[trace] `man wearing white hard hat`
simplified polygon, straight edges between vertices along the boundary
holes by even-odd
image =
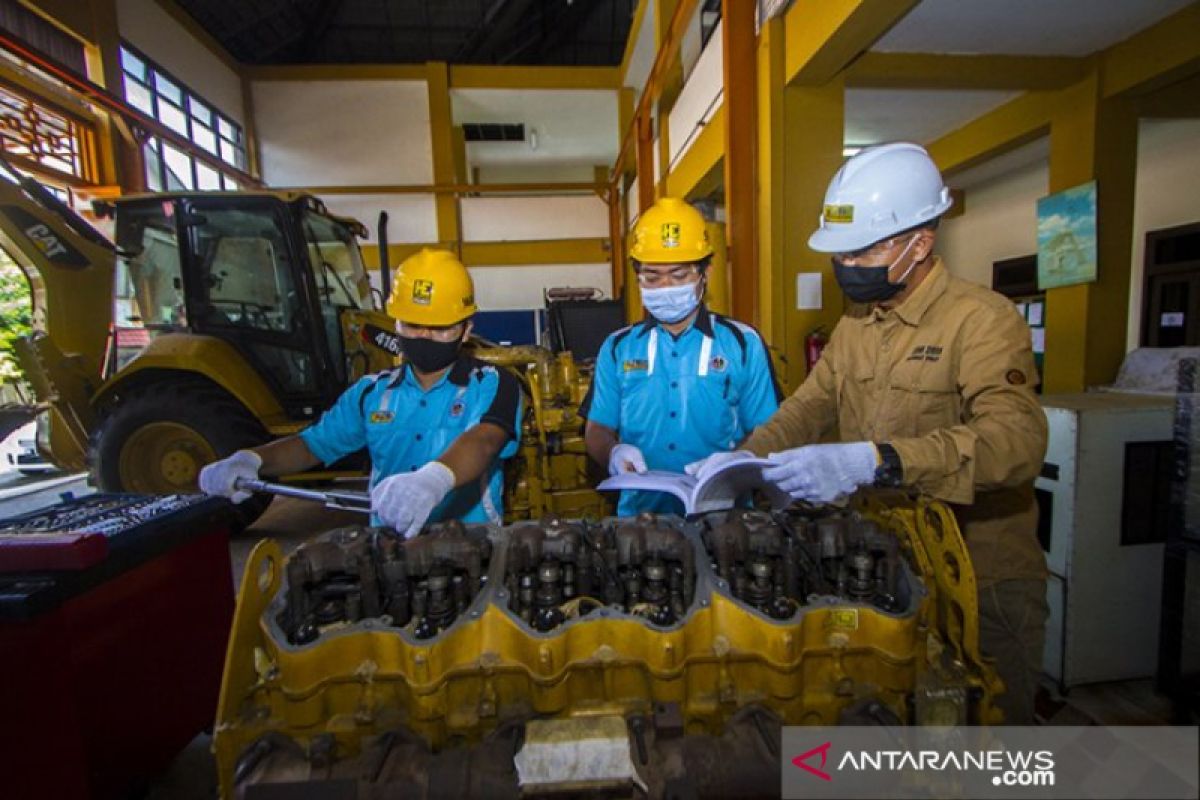
[[[1047,614],[1045,557],[1036,537],[1038,511],[1033,488],[1046,451],[1047,423],[1033,390],[1037,380],[1029,329],[1011,301],[987,288],[955,278],[933,252],[939,219],[953,204],[940,174],[925,150],[916,144],[896,143],[865,149],[845,163],[830,182],[818,230],[809,239],[810,248],[832,255],[835,277],[852,304],[810,375],[770,420],[754,430],[741,447],[777,463],[763,474],[797,499],[821,503],[835,501],[869,485],[911,489],[951,504],[962,528],[978,580],[982,649],[995,660],[1008,691],[997,700],[1009,724],[1031,724]],[[736,455],[724,452],[689,470],[697,473]],[[815,444],[836,428],[840,443]]]

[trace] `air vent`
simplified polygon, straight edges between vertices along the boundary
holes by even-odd
[[[464,123],[463,128],[466,142],[522,142],[526,140],[525,126],[521,124],[481,123]]]

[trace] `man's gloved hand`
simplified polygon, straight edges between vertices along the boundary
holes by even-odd
[[[750,450],[734,450],[736,451],[717,452],[703,459],[686,464],[684,469],[687,474],[695,476],[700,482],[722,465],[756,457]]]
[[[416,471],[389,476],[380,481],[371,491],[371,511],[387,526],[392,528],[405,539],[415,536],[421,529],[432,511],[454,487],[456,479],[449,467],[437,461],[431,461]]]
[[[648,468],[644,457],[640,449],[630,444],[620,443],[613,448],[611,452],[608,466],[610,474],[614,476],[622,472],[634,472],[639,473],[646,472]]]
[[[817,503],[829,503],[853,493],[858,487],[873,483],[878,462],[878,450],[872,442],[854,442],[856,443],[810,445],[770,454],[767,458],[778,465],[763,470],[763,478],[772,482],[795,499]]]
[[[262,458],[255,452],[248,450],[240,450],[226,458],[206,465],[199,473],[199,488],[204,494],[228,497],[235,503],[243,502],[251,497],[252,493],[234,489],[237,478],[255,480],[259,478],[259,470],[262,464]]]

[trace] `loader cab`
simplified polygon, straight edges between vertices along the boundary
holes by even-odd
[[[355,237],[355,223],[330,216],[316,199],[303,195],[287,198],[271,194],[215,193],[132,198],[118,202],[115,227],[118,252],[112,340],[106,374],[118,372],[154,338],[166,333],[189,333],[215,337],[230,343],[266,381],[291,419],[312,419],[333,402],[347,384],[347,370],[341,320],[343,310],[368,308],[372,299]]]

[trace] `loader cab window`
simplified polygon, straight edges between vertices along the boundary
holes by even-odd
[[[207,297],[203,311],[214,324],[291,334],[294,330],[299,311],[299,303],[282,232],[271,210],[206,209],[200,212],[204,223],[194,226],[198,277]]]
[[[159,334],[186,329],[188,323],[183,282],[172,203],[154,203],[140,207],[127,206],[121,210],[116,230],[117,255],[113,315],[113,367],[122,368]]]
[[[305,321],[303,292],[297,287],[300,275],[287,239],[283,208],[275,202],[252,200],[231,204],[227,198],[184,202],[189,255],[188,273],[196,289],[190,308],[194,330],[227,340],[247,356],[278,387],[284,398],[294,397],[298,408],[308,407],[319,390],[310,330]]]
[[[324,333],[334,367],[340,380],[345,380],[345,349],[342,336],[341,313],[343,309],[361,309],[367,306],[364,297],[369,297],[369,284],[354,235],[344,224],[305,209],[302,220],[302,227],[313,283],[316,289]]]

